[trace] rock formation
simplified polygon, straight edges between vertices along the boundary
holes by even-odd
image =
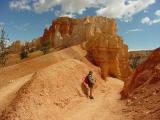
[[[10,47],[10,49],[9,49],[11,53],[19,53],[23,44],[18,40],[14,42],[13,42]]]
[[[121,93],[123,99],[125,98],[129,99],[127,101],[127,106],[128,106],[126,111],[133,111],[126,114],[130,115],[135,120],[159,120],[160,118],[160,75],[160,48],[158,48],[151,53],[146,61],[139,65],[138,66],[135,71],[133,75],[126,81],[122,92]]]
[[[39,50],[41,46],[41,41],[40,43],[41,38],[39,37],[40,38],[36,38],[31,41],[29,45],[29,47],[34,49]]]
[[[131,75],[132,71],[132,70],[129,63],[128,56],[129,56],[128,51],[128,46],[125,44],[120,44],[123,46],[120,47],[120,51],[118,53],[118,59],[120,64],[119,65],[121,74],[121,78],[125,80]]]
[[[20,54],[19,53],[21,52],[21,48],[25,46],[28,46],[29,51],[30,49],[39,50],[41,46],[40,40],[42,39],[40,38],[36,38],[32,40],[33,41],[27,42],[29,41],[23,42],[20,40],[14,41],[9,48],[9,52],[12,53]]]
[[[151,53],[146,61],[138,66],[135,71],[133,75],[126,81],[122,92],[122,97],[126,98],[127,97],[128,97],[130,93],[131,93],[137,88],[145,84],[149,84],[156,83],[160,81],[160,48],[159,48],[155,50]]]
[[[41,41],[45,41],[46,40],[50,41],[51,46],[55,48],[59,47],[63,47],[62,48],[77,44],[81,43],[83,41],[89,40],[90,38],[94,36],[97,31],[101,32],[106,31],[108,31],[105,33],[110,34],[115,32],[114,22],[113,24],[112,22],[113,21],[104,17],[100,17],[90,16],[89,17],[79,18],[81,19],[76,19],[65,17],[61,17],[53,21],[51,26],[50,27],[45,29],[44,32],[43,36],[41,37]],[[109,29],[111,30],[106,30]],[[108,22],[109,20],[110,22]]]
[[[86,46],[88,53],[93,60],[97,65],[101,67],[102,75],[103,79],[104,78],[108,76],[111,76],[124,79],[128,77],[130,75],[131,71],[128,61],[128,47],[125,43],[124,45],[122,38],[117,35],[116,32],[116,23],[114,19],[106,19],[104,26],[103,24],[104,29],[96,29],[94,36],[90,38],[90,39],[86,44]]]
[[[64,47],[68,40],[72,33],[74,24],[76,23],[76,20],[71,18],[65,17],[62,17],[58,18],[59,19],[53,21],[51,26],[50,27],[45,29],[44,32],[43,37],[42,35],[41,41],[49,40],[48,41],[50,42],[51,46],[56,48],[59,47]]]
[[[143,62],[147,59],[149,55],[152,51],[153,50],[141,50],[139,51],[130,51],[129,54],[129,62],[132,68],[134,69],[138,66],[137,65]]]
[[[86,17],[78,19],[74,19],[66,17],[61,17],[56,20],[52,22],[52,24],[49,28],[49,29],[46,28],[42,37],[41,41],[49,40],[53,48],[62,48],[69,47],[69,46],[81,43],[85,41],[89,41],[87,44],[87,49],[89,53],[94,59],[96,63],[96,64],[100,66],[102,70],[102,76],[105,77],[109,75],[117,77],[122,79],[128,77],[131,72],[128,62],[128,49],[127,45],[124,44],[122,38],[117,35],[116,32],[117,32],[116,23],[114,19],[110,19],[105,17],[89,16],[90,17]]]

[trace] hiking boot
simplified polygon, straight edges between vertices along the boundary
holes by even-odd
[[[90,99],[94,99],[94,97],[92,96],[89,97]]]

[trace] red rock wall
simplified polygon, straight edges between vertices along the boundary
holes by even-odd
[[[57,47],[57,46],[54,40],[55,40],[55,35],[57,30],[58,31],[62,37],[68,34],[68,35],[72,35],[71,34],[73,30],[74,25],[75,23],[74,24],[74,19],[65,17],[60,17],[62,18],[58,18],[58,19],[53,21],[52,24],[49,28],[48,30],[47,27],[44,31],[44,33],[42,37],[42,42],[46,40],[50,41],[52,47]]]
[[[108,18],[99,16],[89,16],[87,17],[78,19],[74,19],[65,17],[58,18],[58,19],[52,22],[52,24],[49,29],[45,29],[44,33],[42,37],[42,41],[49,40],[53,48],[59,48],[57,47],[63,48],[68,47],[73,45],[81,43],[85,41],[90,41],[87,44],[86,49],[87,47],[88,52],[93,58],[96,63],[96,64],[100,66],[102,70],[102,76],[105,77],[109,75],[120,78],[124,79],[128,77],[130,75],[131,71],[131,70],[128,63],[128,46],[124,44],[122,38],[117,35],[116,21],[113,19]]]
[[[155,50],[154,50],[145,62],[139,65],[136,69],[133,75],[126,81],[122,92],[121,91],[122,97],[123,98],[127,98],[129,95],[131,93],[137,88],[145,84],[147,84],[145,85],[155,83],[159,81],[160,81],[160,48],[159,48]]]
[[[77,19],[70,18],[66,17],[61,17],[53,21],[51,26],[50,27],[45,29],[42,37],[42,41],[49,40],[53,48],[54,47],[66,47],[80,43],[88,40],[92,37],[94,36],[94,35],[97,31],[102,32],[108,34],[116,34],[116,28],[113,26],[116,26],[116,23],[111,19],[105,18],[107,17],[88,16],[88,17]],[[58,42],[57,44],[57,40],[59,40]]]
[[[101,67],[102,77],[105,78],[109,76],[116,77],[124,80],[125,79],[132,73],[132,71],[129,65],[128,58],[128,47],[125,43],[124,45],[122,38],[117,35],[116,32],[116,24],[115,20],[111,19],[108,19],[108,25],[110,26],[108,30],[107,28],[106,31],[99,31],[86,43],[86,47],[88,52],[88,54],[90,54],[94,62]]]

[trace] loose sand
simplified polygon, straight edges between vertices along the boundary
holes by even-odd
[[[123,86],[123,82],[117,79],[107,78],[107,82],[101,79],[99,72],[94,68],[90,67],[83,63],[77,60],[69,59],[50,66],[44,69],[37,72],[32,75],[21,78],[10,84],[6,87],[1,89],[0,93],[3,94],[3,98],[5,100],[0,100],[0,104],[2,109],[4,110],[0,119],[3,120],[16,120],[14,119],[21,120],[76,120],[108,120],[106,119],[115,120],[125,120],[122,111],[124,104],[120,99],[120,92]],[[94,95],[95,95],[95,99],[91,100],[86,97],[83,90],[82,84],[82,80],[90,69],[94,71],[94,75],[97,81],[96,83]],[[2,93],[2,92],[6,90],[6,92]],[[10,106],[4,106],[5,104]],[[12,96],[14,97],[7,97]]]

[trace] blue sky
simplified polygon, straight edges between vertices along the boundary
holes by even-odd
[[[160,47],[160,0],[82,0],[26,0],[0,0],[0,24],[4,25],[9,37],[12,41],[17,40],[31,40],[38,37],[42,35],[45,27],[50,25],[53,20],[60,16],[69,16],[78,18],[83,16],[98,15],[115,18],[117,21],[118,30],[118,34],[123,37],[124,41],[128,44],[130,50],[148,49],[152,49]]]

